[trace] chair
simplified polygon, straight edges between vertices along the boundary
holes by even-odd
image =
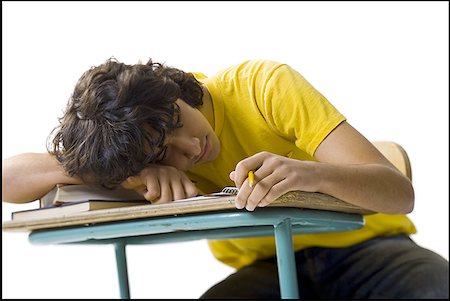
[[[363,227],[365,218],[360,214],[309,209],[266,207],[252,212],[233,209],[222,210],[127,220],[57,228],[35,230],[30,233],[29,239],[32,244],[114,244],[115,248],[120,294],[121,298],[130,298],[126,256],[126,246],[133,244],[155,244],[169,242],[177,242],[204,239],[220,239],[275,235],[281,298],[299,298],[295,260],[292,243],[292,235],[296,234],[347,231]],[[411,167],[407,154],[399,144],[387,141],[380,141],[373,144],[399,169],[411,179]]]
[[[373,144],[390,162],[406,176],[412,181],[412,171],[409,157],[407,153],[403,147],[397,143],[390,141],[374,141]]]

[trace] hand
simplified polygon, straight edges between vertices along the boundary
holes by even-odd
[[[311,161],[302,161],[285,157],[267,152],[260,152],[239,162],[236,166],[235,171],[230,172],[230,179],[234,181],[236,186],[240,189],[235,201],[236,208],[241,209],[245,207],[248,211],[252,211],[257,207],[264,207],[271,203],[283,194],[293,190],[298,190],[314,192],[316,188],[313,171],[315,162]],[[254,183],[253,187],[249,187],[247,176],[250,170],[254,170]]]
[[[167,203],[175,200],[197,196],[197,188],[185,174],[185,173],[171,166],[153,164],[141,171],[139,175],[130,177],[120,184],[125,188],[134,190],[141,194],[153,204],[160,203]]]

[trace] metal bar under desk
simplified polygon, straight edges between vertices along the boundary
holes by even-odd
[[[362,215],[327,211],[290,208],[266,208],[253,212],[234,210],[146,218],[88,225],[38,230],[32,231],[29,236],[30,243],[38,244],[115,244],[116,260],[121,298],[130,298],[126,256],[126,244],[149,244],[204,239],[221,239],[275,235],[281,298],[298,298],[299,295],[294,252],[292,242],[292,234],[348,231],[360,228],[365,224]]]

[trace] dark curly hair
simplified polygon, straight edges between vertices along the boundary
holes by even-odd
[[[129,177],[136,175],[149,164],[159,162],[165,153],[164,138],[181,125],[179,121],[179,109],[175,102],[179,98],[195,108],[202,105],[203,92],[200,84],[193,75],[160,63],[153,63],[151,59],[145,64],[128,65],[111,58],[104,63],[85,72],[78,81],[69,100],[63,116],[59,120],[59,124],[48,136],[47,151],[56,157],[68,175],[80,177],[85,183],[98,184],[108,188],[114,188]]]

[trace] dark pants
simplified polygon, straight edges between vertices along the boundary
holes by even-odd
[[[389,237],[380,237],[346,248],[309,248],[295,253],[300,298],[313,299],[415,299],[421,298],[438,299],[449,299],[449,262],[439,255],[416,244],[406,235],[397,235]],[[239,270],[205,292],[200,298],[247,299],[281,299],[280,293],[276,257],[271,259],[257,262]]]

